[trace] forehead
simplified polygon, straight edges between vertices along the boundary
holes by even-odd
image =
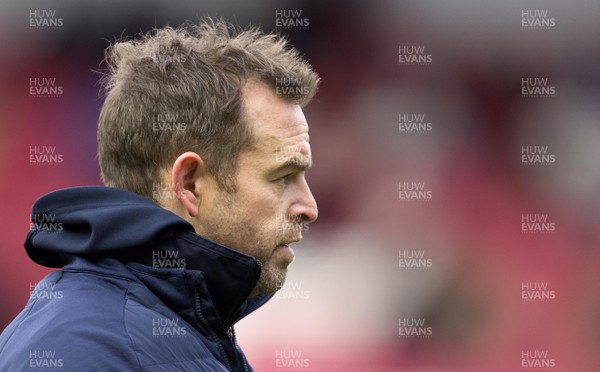
[[[310,151],[309,142],[308,125],[301,108],[298,104],[286,100],[275,93],[270,87],[263,83],[255,80],[249,80],[243,88],[243,113],[245,120],[255,139],[255,146],[267,151],[273,147],[295,145],[301,152]]]

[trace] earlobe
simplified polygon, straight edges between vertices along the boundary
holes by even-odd
[[[186,211],[190,217],[195,217],[198,215],[199,203],[201,199],[200,176],[202,172],[203,162],[199,155],[193,152],[187,152],[180,155],[174,162],[172,170],[172,181],[173,191],[180,204]]]

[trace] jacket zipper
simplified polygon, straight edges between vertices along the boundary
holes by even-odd
[[[235,348],[238,357],[241,357],[243,366],[245,372],[249,372],[248,367],[247,361],[238,344],[235,332],[235,329],[232,327],[230,327],[227,332]]]
[[[242,358],[243,367],[245,372],[249,372],[249,366],[246,358],[238,344],[235,332],[235,330],[232,325],[227,331],[230,339],[232,341],[236,351],[236,356],[238,356]],[[257,263],[258,268],[262,270],[262,264],[259,260],[254,261]]]
[[[226,363],[226,367],[228,371],[233,371],[224,349],[215,332],[213,329],[203,316],[201,311],[200,304],[200,296],[197,290],[194,292],[195,298],[195,308],[196,314],[198,318],[206,327],[209,331],[213,339],[217,345],[219,349],[221,355]]]

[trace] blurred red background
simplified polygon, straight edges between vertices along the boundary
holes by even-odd
[[[307,28],[280,29],[305,55],[323,78],[321,91],[307,109],[315,166],[308,177],[321,213],[296,250],[298,256],[283,291],[261,310],[238,323],[238,340],[257,371],[305,370],[316,371],[521,371],[524,352],[545,350],[558,371],[600,371],[600,213],[600,47],[595,37],[600,31],[600,5],[585,1],[532,3],[463,1],[302,2],[297,1],[227,2],[158,1],[94,2],[62,1],[42,4],[33,0],[0,4],[0,112],[1,282],[0,330],[4,328],[26,304],[31,286],[50,271],[29,261],[22,244],[29,229],[30,206],[38,196],[59,188],[100,183],[96,141],[96,124],[102,101],[97,75],[108,42],[167,24],[174,25],[206,15],[220,15],[243,26],[253,22],[269,32],[277,28],[277,10],[297,10],[310,22]],[[550,164],[523,165],[522,146],[546,146],[557,161]],[[522,79],[547,78],[555,92],[548,97],[522,97]],[[30,148],[51,145],[64,157],[60,165],[30,164]],[[30,28],[30,10],[51,9],[63,24],[55,29]],[[29,79],[50,78],[64,91],[59,97],[32,97]],[[541,214],[555,225],[554,231],[526,233],[522,230],[522,214]],[[432,63],[408,66],[399,59],[400,46],[423,46]],[[420,182],[432,197],[428,201],[399,200],[399,184]],[[432,337],[400,337],[399,321],[423,319]],[[521,287],[527,283],[545,284],[555,295],[548,301],[525,301]],[[547,10],[546,19],[555,19],[554,27],[522,28],[523,11]],[[399,124],[399,115],[423,115],[431,130],[406,133]],[[428,267],[400,268],[399,254],[423,253]],[[286,361],[302,361],[300,368],[285,368]]]

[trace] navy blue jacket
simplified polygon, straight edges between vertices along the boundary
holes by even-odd
[[[37,285],[24,309],[0,336],[0,371],[18,371],[34,369],[55,368],[65,371],[253,371],[236,342],[233,324],[266,302],[271,296],[248,298],[260,277],[261,265],[257,259],[210,241],[196,234],[192,226],[181,218],[137,194],[110,187],[79,187],[50,192],[35,202],[32,215],[33,227],[27,237],[25,247],[30,258],[41,265],[63,268],[49,274]]]

